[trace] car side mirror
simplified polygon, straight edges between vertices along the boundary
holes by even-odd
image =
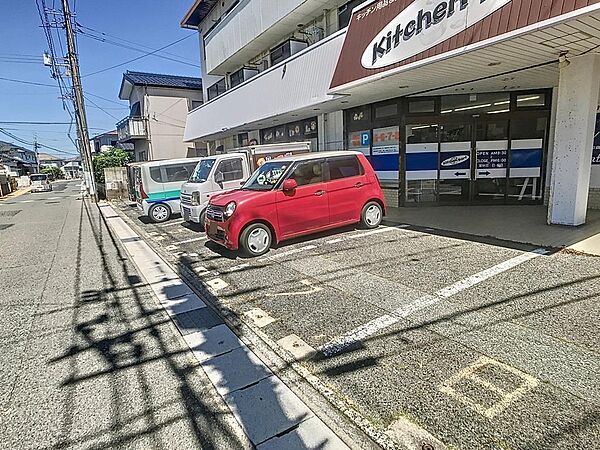
[[[293,193],[296,189],[298,187],[297,183],[295,179],[286,179],[283,184],[283,191],[286,193]]]
[[[219,172],[215,174],[215,182],[220,185],[222,185],[224,181],[224,177],[222,172]]]

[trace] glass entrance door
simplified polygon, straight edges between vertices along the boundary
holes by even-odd
[[[505,202],[506,193],[509,144],[509,120],[486,121],[476,120],[474,124],[475,130],[474,154],[475,162],[473,193],[473,203],[479,203]]]
[[[472,164],[473,158],[472,151],[473,147],[472,140],[472,125],[469,123],[448,123],[440,125],[439,166],[439,201],[441,204],[458,203],[469,203],[471,196]]]

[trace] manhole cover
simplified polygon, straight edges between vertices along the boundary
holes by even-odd
[[[7,217],[12,217],[22,211],[23,210],[0,210],[0,216]]]
[[[0,231],[3,230],[4,230],[13,226],[15,224],[0,224]]]

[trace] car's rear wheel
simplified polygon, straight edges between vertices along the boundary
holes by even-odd
[[[240,235],[240,246],[243,252],[248,256],[256,257],[265,254],[270,248],[272,241],[272,232],[267,226],[261,223],[254,223],[245,228]]]
[[[361,215],[361,225],[366,228],[371,229],[376,228],[380,225],[383,218],[383,210],[380,204],[374,201],[369,201],[363,208]]]
[[[149,211],[149,216],[153,222],[159,223],[167,221],[171,215],[171,211],[168,205],[158,203],[152,206]]]

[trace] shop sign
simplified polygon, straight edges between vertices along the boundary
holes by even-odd
[[[365,69],[378,69],[405,60],[441,43],[465,30],[513,0],[458,0],[440,1],[436,3],[429,0],[415,0],[385,26],[367,47],[362,56],[361,63]]]
[[[318,133],[318,129],[317,120],[315,117],[315,119],[311,119],[306,121],[304,124],[304,137],[307,138],[316,137]]]
[[[496,150],[477,150],[477,169],[476,178],[504,178],[506,175],[506,171],[508,164],[508,150],[504,149],[500,149]]]
[[[440,172],[440,179],[471,179],[471,153],[470,149],[465,149],[463,150],[446,150],[440,152],[440,162],[439,166]]]
[[[351,150],[359,151],[366,155],[370,155],[371,145],[370,131],[359,131],[355,132],[348,133],[348,145]]]
[[[596,127],[594,137],[592,161],[592,165],[600,165],[600,113],[598,113],[596,117]]]

